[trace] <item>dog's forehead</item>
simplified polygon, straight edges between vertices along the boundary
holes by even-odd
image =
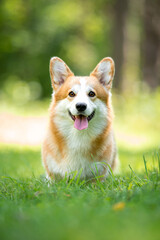
[[[89,88],[93,88],[95,84],[96,83],[92,77],[87,77],[83,76],[85,77],[74,77],[71,79],[72,83],[72,87],[79,88],[77,89],[85,90]]]
[[[85,91],[88,87],[87,82],[85,78],[86,77],[80,77],[79,80],[79,87],[81,91]]]

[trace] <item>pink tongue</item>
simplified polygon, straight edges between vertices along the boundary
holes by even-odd
[[[88,126],[88,122],[87,117],[83,116],[80,116],[76,117],[76,118],[74,122],[74,127],[79,130],[82,130],[87,128]]]

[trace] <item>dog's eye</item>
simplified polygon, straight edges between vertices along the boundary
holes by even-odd
[[[69,95],[71,97],[75,97],[75,94],[73,91],[69,92],[68,96]]]
[[[88,94],[89,97],[95,97],[95,93],[92,91],[91,90]]]

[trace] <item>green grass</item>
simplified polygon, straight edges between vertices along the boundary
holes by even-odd
[[[27,239],[87,239],[159,239],[160,209],[160,175],[159,160],[160,156],[158,150],[141,156],[141,153],[133,156],[138,161],[141,167],[138,173],[132,165],[124,164],[123,168],[125,173],[118,176],[110,176],[106,181],[102,183],[97,180],[95,183],[90,183],[82,182],[76,183],[76,181],[66,183],[66,179],[48,186],[43,174],[44,172],[40,160],[40,149],[22,148],[16,146],[12,147],[1,145],[0,150],[1,167],[0,172],[0,239]],[[126,152],[120,151],[120,156],[125,156],[129,159],[130,152]],[[120,205],[115,204],[120,203]]]
[[[97,179],[95,183],[70,181],[68,184],[65,179],[48,186],[48,182],[44,179],[44,170],[41,163],[40,147],[25,147],[6,145],[0,145],[0,239],[5,240],[26,240],[31,239],[35,240],[52,239],[74,240],[103,239],[119,239],[126,240],[131,239],[160,240],[160,152],[159,148],[160,116],[160,110],[159,106],[160,94],[157,93],[153,96],[141,96],[135,97],[127,96],[120,99],[116,96],[113,100],[115,108],[115,131],[117,133],[117,139],[121,164],[121,170],[120,175],[116,176],[110,175],[108,179],[102,183]],[[41,110],[37,108],[37,114],[41,116]],[[42,112],[44,112],[44,104]]]

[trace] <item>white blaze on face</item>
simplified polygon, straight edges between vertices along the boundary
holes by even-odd
[[[88,94],[91,89],[92,91],[91,87],[86,84],[86,80],[85,77],[81,77],[83,78],[80,78],[80,84],[75,85],[71,90],[71,91],[75,92],[76,96],[69,107],[70,112],[74,115],[78,115],[78,112],[76,108],[76,104],[79,103],[84,103],[88,106],[87,107],[83,114],[86,116],[89,116],[94,110],[94,106],[93,102],[89,99]]]
[[[82,130],[88,128],[88,121],[87,117],[91,115],[95,109],[95,107],[91,100],[89,99],[88,94],[91,89],[86,83],[86,81],[85,77],[81,77],[83,78],[80,78],[80,84],[75,85],[71,90],[74,91],[74,92],[76,95],[75,99],[73,100],[69,109],[71,113],[71,114],[75,116],[74,127],[79,130]],[[83,116],[81,113],[79,116],[79,113],[76,107],[76,104],[84,104],[86,105],[86,109],[87,110],[83,111]]]

